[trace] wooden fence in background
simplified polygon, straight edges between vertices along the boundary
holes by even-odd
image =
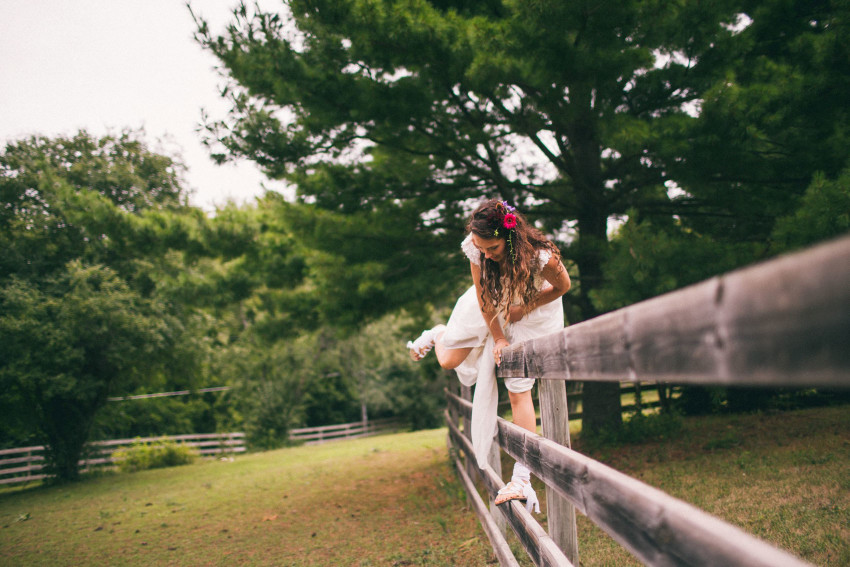
[[[355,422],[343,424],[294,429],[290,430],[289,437],[290,441],[303,442],[306,445],[318,444],[333,440],[350,439],[369,436],[384,432],[391,431],[401,426],[401,420],[394,418]]]
[[[194,434],[99,441],[87,443],[88,457],[79,462],[82,472],[88,472],[97,468],[113,466],[112,453],[122,447],[126,447],[138,443],[151,443],[163,440],[167,440],[188,445],[196,448],[201,456],[217,456],[245,452],[245,434],[240,432],[230,433]],[[45,478],[44,470],[44,446],[32,446],[20,448],[0,450],[0,485],[28,482]]]
[[[168,440],[188,445],[196,448],[201,456],[215,456],[225,454],[242,453],[246,451],[245,434],[240,432],[228,433],[192,434],[98,441],[87,443],[87,458],[80,460],[81,472],[88,472],[94,469],[113,466],[112,453],[118,449],[137,443],[151,443],[162,440]],[[309,445],[322,443],[327,441],[350,439],[369,436],[398,429],[402,426],[402,421],[396,418],[384,419],[290,430],[289,440]],[[30,482],[45,478],[44,469],[44,446],[26,447],[0,450],[0,485]]]
[[[560,332],[506,348],[498,372],[500,378],[533,376],[539,380],[542,437],[500,419],[489,467],[477,468],[465,425],[471,417],[470,392],[448,393],[449,443],[455,450],[457,470],[501,565],[518,565],[503,536],[508,523],[536,565],[580,565],[574,510],[580,511],[646,565],[742,565],[767,567],[806,565],[802,561],[690,505],[570,449],[565,381],[663,381],[675,384],[850,389],[850,238],[845,238],[737,271],[569,327]],[[548,534],[517,501],[496,508],[491,502],[502,485],[499,447],[531,469],[546,485]],[[489,511],[475,488],[473,477],[479,478],[491,500]]]

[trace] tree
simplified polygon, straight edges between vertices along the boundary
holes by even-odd
[[[299,203],[292,204],[281,201],[276,202],[269,212],[280,220],[293,241],[298,243],[298,253],[304,262],[305,280],[310,287],[310,305],[317,323],[341,328],[349,331],[356,330],[388,313],[406,307],[421,309],[424,302],[458,292],[460,276],[468,276],[468,268],[459,261],[446,262],[440,251],[445,237],[422,232],[411,236],[410,228],[418,223],[420,212],[409,205],[383,204],[370,211],[348,214]]]
[[[411,363],[407,351],[399,347],[414,329],[419,330],[421,325],[413,323],[412,319],[395,314],[386,316],[364,327],[358,332],[340,343],[338,350],[343,372],[353,377],[357,387],[360,403],[370,418],[391,416],[401,418],[414,430],[437,427],[442,423],[445,404],[445,388],[447,373],[439,367],[434,356],[415,364]]]
[[[707,55],[729,62],[725,74],[704,90],[696,118],[681,123],[667,138],[659,141],[658,150],[679,188],[675,197],[663,206],[632,211],[612,246],[606,269],[609,275],[606,285],[594,295],[607,310],[645,299],[773,255],[848,231],[847,202],[850,186],[847,170],[850,159],[850,104],[843,94],[850,86],[850,39],[846,25],[850,12],[845,4],[832,2],[744,2],[735,31]]]
[[[249,444],[262,449],[277,448],[287,442],[289,430],[303,423],[304,371],[309,363],[307,353],[300,349],[295,341],[279,341],[268,343],[248,329],[239,339],[228,345],[217,349],[215,360],[215,373],[234,386],[233,406],[241,417],[241,426],[246,433]]]
[[[688,142],[675,150],[680,157],[668,160],[672,175],[685,188],[673,201],[680,213],[674,218],[669,210],[646,211],[631,215],[615,239],[606,269],[611,277],[595,297],[610,309],[631,303],[782,252],[809,245],[850,231],[850,179],[847,168],[850,163],[850,104],[843,94],[850,85],[850,40],[846,24],[850,15],[847,4],[832,2],[767,2],[746,2],[735,35],[717,48],[718,55],[731,61],[726,75],[705,91],[699,116],[673,138]],[[750,410],[773,403],[783,391],[687,388],[682,397],[686,411],[704,412],[721,406]]]
[[[84,257],[95,262],[115,260],[115,255],[106,239],[107,235],[116,238],[115,226],[86,227],[95,217],[94,211],[84,209],[84,205],[96,205],[94,198],[113,205],[114,211],[100,207],[100,224],[109,223],[120,212],[140,214],[144,211],[182,209],[187,197],[181,185],[182,164],[177,159],[153,153],[141,139],[141,132],[126,131],[118,136],[93,137],[82,131],[72,137],[49,138],[36,136],[8,143],[0,156],[0,201],[4,205],[0,211],[0,242],[4,250],[0,266],[0,274],[17,274],[27,277],[42,275],[61,269],[69,259]],[[91,228],[103,229],[99,234]]]
[[[109,395],[144,381],[146,373],[155,370],[155,361],[163,359],[161,352],[166,349],[167,326],[161,314],[131,291],[112,270],[101,266],[87,266],[73,260],[64,271],[45,280],[39,285],[15,278],[0,290],[0,361],[0,383],[5,394],[22,403],[22,408],[6,408],[37,432],[39,440],[45,444],[48,469],[62,480],[74,480],[78,474],[78,462],[89,435],[95,414],[106,402]]]
[[[194,259],[206,253],[205,235],[208,231],[202,212],[186,207],[178,173],[182,166],[173,159],[155,154],[133,133],[96,139],[83,132],[71,138],[32,138],[9,143],[0,154],[0,290],[0,325],[3,335],[0,399],[3,408],[3,444],[28,438],[31,430],[48,446],[49,458],[59,478],[74,478],[80,452],[91,431],[92,421],[109,396],[169,383],[185,388],[203,378],[202,365],[206,350],[204,318],[190,306],[174,302],[176,284]]]
[[[198,20],[198,40],[219,58],[231,79],[227,92],[233,108],[226,119],[208,124],[211,145],[219,160],[238,155],[255,160],[272,176],[292,179],[303,198],[331,211],[367,215],[404,204],[424,213],[407,228],[409,242],[422,233],[442,234],[439,251],[456,248],[468,200],[497,194],[524,207],[531,218],[556,235],[566,233],[564,256],[574,263],[575,302],[583,319],[598,314],[592,293],[602,285],[608,220],[627,211],[668,206],[666,161],[670,144],[660,142],[691,119],[686,111],[724,71],[729,61],[713,56],[714,46],[731,38],[738,8],[733,2],[698,3],[646,2],[490,2],[343,0],[289,1],[287,14],[250,13],[243,3],[224,36],[213,36],[205,22]],[[586,426],[589,430],[620,423],[617,386],[588,382],[584,396]],[[409,265],[408,281],[435,276],[430,266]],[[437,298],[432,295],[410,295],[410,302]]]
[[[783,244],[772,239],[778,219],[791,216],[804,204],[804,195],[812,182],[836,181],[850,164],[850,104],[843,94],[850,86],[850,38],[847,27],[850,11],[846,3],[825,1],[772,1],[744,2],[736,33],[718,45],[713,56],[729,61],[726,73],[707,88],[700,103],[700,114],[675,138],[686,143],[676,151],[678,159],[667,159],[671,174],[685,191],[676,199],[682,229],[694,236],[733,248],[745,245],[749,253],[739,255],[736,266],[782,252]],[[731,266],[707,264],[706,277]],[[823,220],[842,214],[839,201]],[[835,233],[826,231],[821,239]]]
[[[846,169],[834,180],[828,180],[822,175],[817,175],[802,198],[800,207],[790,215],[778,219],[772,235],[772,240],[779,251],[792,250],[818,242],[822,240],[850,232],[850,169]]]

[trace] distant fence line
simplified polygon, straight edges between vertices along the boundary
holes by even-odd
[[[306,445],[312,445],[334,440],[350,439],[369,436],[399,428],[403,422],[397,418],[388,418],[379,420],[363,421],[333,425],[303,428],[291,429],[289,435],[289,440],[299,442],[304,441]]]
[[[89,456],[80,460],[79,465],[82,472],[88,472],[97,468],[106,468],[114,465],[111,455],[117,449],[139,443],[153,443],[158,441],[167,440],[188,445],[197,449],[200,456],[208,456],[241,453],[246,452],[245,432],[190,434],[96,441],[88,443],[86,449]],[[325,426],[291,429],[289,435],[289,441],[302,442],[306,445],[313,445],[330,441],[360,438],[394,430],[402,426],[403,421],[397,418],[388,418]],[[0,485],[22,483],[43,479],[47,477],[43,472],[45,465],[44,446],[30,446],[26,447],[0,450]],[[159,393],[144,397],[162,397]]]
[[[90,456],[79,461],[82,472],[88,472],[97,468],[105,468],[113,466],[112,453],[122,447],[130,446],[136,443],[150,443],[166,440],[184,444],[196,448],[201,456],[222,455],[245,452],[245,434],[241,432],[226,433],[194,434],[96,441],[87,444],[87,451]],[[45,478],[49,475],[42,473],[44,466],[44,446],[31,446],[27,447],[0,450],[0,485],[28,482]]]

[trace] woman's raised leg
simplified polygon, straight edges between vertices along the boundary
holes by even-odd
[[[442,368],[449,370],[457,368],[468,356],[472,352],[472,347],[450,349],[443,346],[440,340],[443,334],[440,334],[436,340],[435,353]]]
[[[408,343],[411,358],[416,361],[421,359],[433,348],[440,364],[443,368],[449,370],[457,368],[467,357],[473,348],[466,348],[450,349],[443,346],[440,340],[446,328],[445,325],[439,325],[422,333],[419,338]]]
[[[408,341],[407,348],[409,349],[411,358],[415,361],[421,360],[435,345],[437,337],[443,333],[445,329],[445,325],[440,324],[430,329],[425,330],[418,338],[413,341]]]

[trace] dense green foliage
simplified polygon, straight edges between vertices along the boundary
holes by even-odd
[[[329,327],[313,331],[302,331],[299,337],[272,341],[248,331],[238,340],[220,350],[213,372],[230,378],[237,387],[234,403],[242,417],[242,426],[252,446],[268,448],[278,447],[287,440],[288,429],[360,421],[365,410],[369,418],[400,417],[415,429],[438,426],[443,405],[444,375],[432,361],[414,366],[408,359],[402,338],[409,329],[401,317],[388,316],[363,327],[355,334],[344,334]]]
[[[197,321],[155,288],[163,270],[176,267],[168,254],[173,238],[184,247],[191,247],[188,228],[203,218],[186,209],[179,179],[180,163],[150,151],[134,132],[95,140],[83,132],[72,138],[47,139],[36,137],[8,144],[0,156],[0,190],[2,214],[0,218],[0,245],[4,249],[0,279],[0,341],[2,352],[0,402],[4,410],[4,444],[23,438],[46,443],[48,464],[60,478],[75,478],[79,455],[92,430],[94,416],[112,394],[149,386],[154,377],[178,376],[182,371],[187,384],[196,378],[199,336],[191,331]]]
[[[37,283],[14,279],[0,290],[0,301],[4,314],[0,322],[0,379],[3,385],[3,406],[17,427],[39,432],[39,436],[50,448],[47,454],[52,470],[61,478],[74,478],[82,448],[88,438],[96,411],[105,404],[108,393],[117,387],[143,382],[145,373],[157,371],[156,361],[163,359],[162,351],[167,337],[167,326],[157,315],[153,306],[144,304],[110,269],[99,266],[85,267],[75,260],[62,273]]]

